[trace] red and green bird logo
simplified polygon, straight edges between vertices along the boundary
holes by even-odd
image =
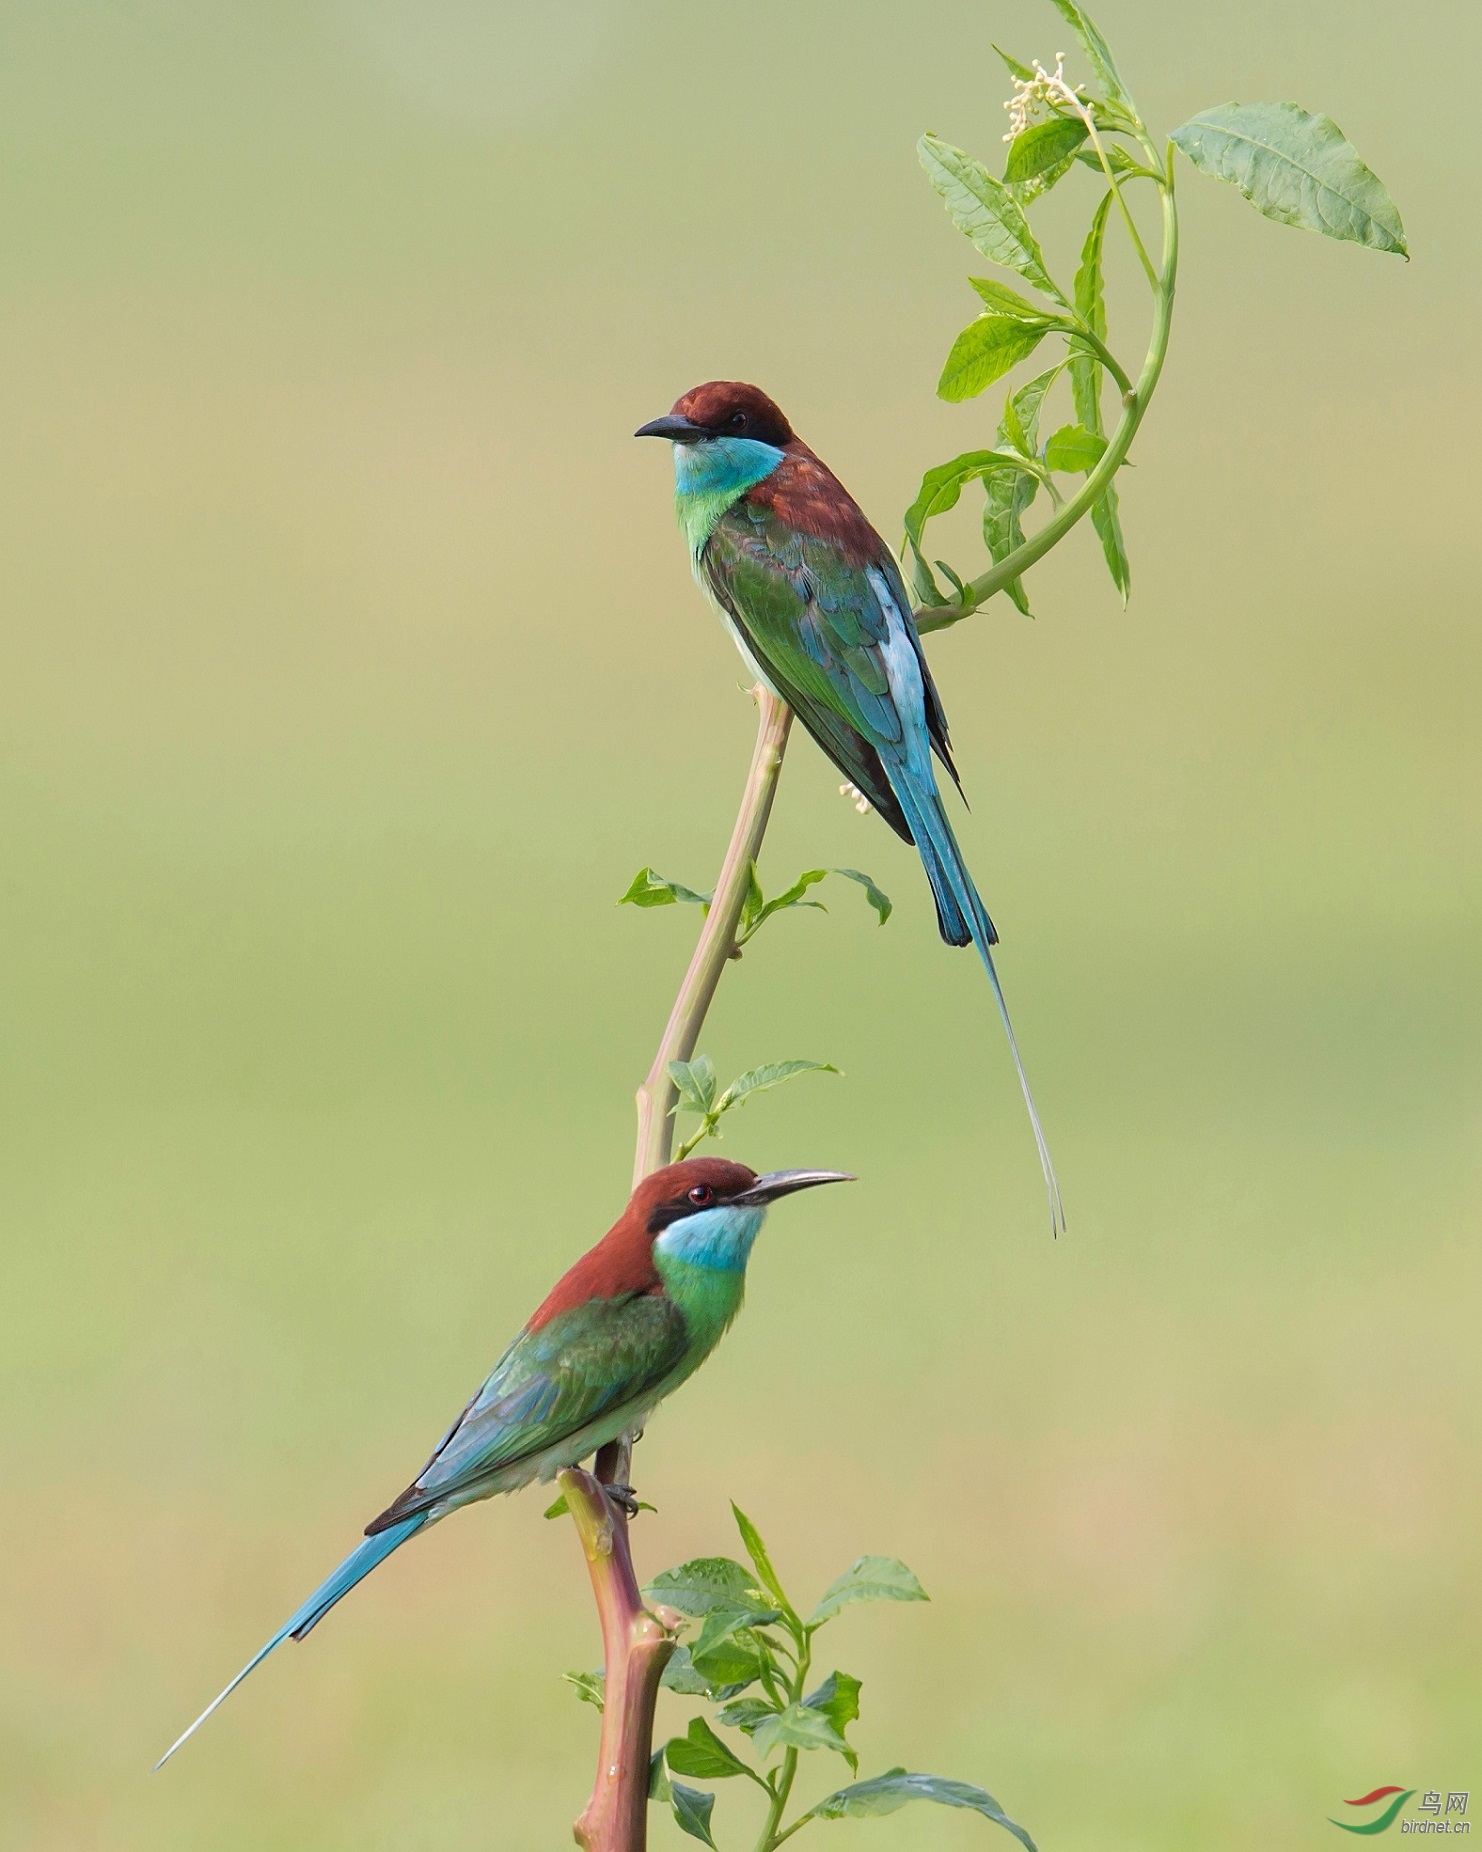
[[[1405,1803],[1416,1790],[1402,1790],[1398,1785],[1392,1784],[1376,1788],[1359,1798],[1345,1802],[1349,1807],[1366,1808],[1393,1796],[1377,1815],[1361,1823],[1356,1823],[1330,1818],[1331,1823],[1350,1833],[1372,1835],[1384,1832],[1392,1825]]]

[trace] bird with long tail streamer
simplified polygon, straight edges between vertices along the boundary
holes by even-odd
[[[988,973],[1031,1122],[1056,1232],[1065,1226],[1059,1187],[991,951],[999,939],[946,818],[932,763],[933,752],[961,790],[951,751],[946,717],[913,621],[911,604],[893,554],[838,479],[794,432],[778,406],[754,384],[713,380],[684,393],[669,413],[642,426],[636,434],[673,443],[677,508],[697,581],[719,611],[751,671],[797,714],[818,745],[897,834],[917,848],[932,888],[941,937],[951,946],[974,944]]]
[[[505,1352],[410,1486],[366,1526],[366,1537],[289,1618],[159,1760],[161,1766],[264,1659],[288,1638],[303,1639],[343,1597],[409,1539],[463,1505],[546,1480],[643,1425],[652,1411],[705,1361],[741,1308],[747,1262],[770,1203],[797,1190],[854,1179],[842,1172],[788,1169],[761,1175],[738,1163],[708,1158],[681,1161],[654,1172],[636,1186],[625,1212],[603,1238],[562,1277]],[[610,1487],[608,1492],[636,1510],[630,1487]]]

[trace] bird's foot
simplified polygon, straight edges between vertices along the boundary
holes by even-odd
[[[621,1509],[630,1520],[636,1518],[641,1508],[654,1509],[642,1505],[633,1487],[625,1484],[606,1484],[603,1489],[609,1499]]]

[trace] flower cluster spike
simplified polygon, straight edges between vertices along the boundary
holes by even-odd
[[[1083,116],[1087,106],[1084,97],[1065,80],[1063,69],[1065,54],[1056,53],[1056,71],[1048,73],[1038,59],[1032,61],[1033,77],[1016,80],[1015,92],[1003,106],[1009,113],[1009,131],[1002,139],[1010,143],[1037,120],[1042,109],[1067,106]]]

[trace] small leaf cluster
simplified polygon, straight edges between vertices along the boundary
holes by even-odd
[[[732,1510],[749,1563],[723,1557],[697,1559],[656,1576],[644,1591],[646,1598],[684,1616],[697,1631],[689,1643],[678,1647],[662,1678],[669,1690],[706,1699],[714,1709],[714,1725],[702,1713],[653,1755],[650,1799],[669,1806],[682,1831],[714,1849],[715,1791],[689,1784],[737,1779],[756,1787],[765,1798],[765,1820],[757,1852],[769,1852],[813,1821],[885,1814],[918,1799],[975,1811],[1011,1832],[1029,1852],[1036,1852],[1031,1838],[982,1788],[900,1768],[839,1788],[787,1818],[802,1757],[818,1752],[839,1757],[856,1777],[860,1763],[847,1733],[860,1714],[861,1680],[836,1668],[815,1683],[813,1667],[818,1633],[852,1604],[864,1601],[922,1602],[928,1598],[911,1569],[892,1557],[862,1556],[837,1577],[806,1616],[791,1602],[756,1526],[734,1504]],[[569,1675],[584,1697],[592,1675]]]
[[[1080,44],[1094,84],[1077,86],[999,51],[1018,88],[1016,125],[1000,179],[969,153],[928,132],[919,140],[918,157],[953,222],[983,256],[1020,277],[1042,300],[1033,301],[996,279],[970,277],[983,309],[952,344],[936,390],[951,403],[976,398],[1032,355],[1049,335],[1064,339],[1065,358],[1008,396],[994,448],[970,451],[928,470],[904,520],[904,556],[923,606],[974,609],[981,595],[943,560],[933,562],[953,589],[945,595],[924,555],[925,524],[956,505],[965,486],[978,481],[984,489],[983,540],[996,568],[1026,546],[1023,517],[1043,489],[1057,516],[1066,505],[1056,476],[1085,478],[1073,509],[1088,511],[1113,581],[1125,604],[1131,585],[1114,479],[1159,374],[1171,314],[1174,280],[1174,149],[1203,171],[1232,183],[1265,216],[1375,249],[1407,255],[1403,227],[1389,194],[1331,120],[1291,104],[1229,104],[1202,111],[1156,148],[1098,28],[1076,0],[1052,0]],[[1113,209],[1123,224],[1154,295],[1154,336],[1142,377],[1136,384],[1108,346],[1102,250]],[[1059,284],[1029,223],[1029,208],[1079,165],[1093,169],[1107,188],[1093,210],[1071,291]],[[1150,259],[1124,190],[1136,181],[1151,184],[1165,216],[1165,256],[1161,269]],[[1074,419],[1039,437],[1042,401],[1062,371],[1068,373]],[[1121,441],[1108,437],[1101,400],[1107,373],[1122,393]],[[1030,609],[1020,574],[981,590],[1003,589],[1026,615]]]
[[[801,907],[828,911],[822,901],[809,897],[810,890],[834,873],[859,885],[882,926],[893,912],[893,903],[871,876],[853,868],[822,868],[805,871],[788,887],[770,899],[765,896],[754,861],[748,867],[748,880],[731,955],[736,957],[767,921],[782,912]],[[698,892],[647,867],[639,870],[618,903],[652,908],[684,903],[700,905],[707,913],[714,894]]]
[[[680,1145],[675,1159],[685,1159],[705,1138],[721,1136],[719,1128],[722,1117],[753,1094],[778,1086],[806,1072],[841,1073],[834,1064],[805,1060],[791,1060],[769,1063],[747,1071],[720,1091],[714,1064],[703,1053],[688,1061],[669,1061],[668,1073],[679,1095],[676,1110],[699,1114],[701,1123],[691,1137]]]

